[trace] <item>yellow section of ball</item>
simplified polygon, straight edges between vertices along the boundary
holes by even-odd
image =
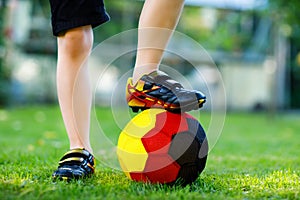
[[[127,134],[126,132],[122,131],[119,137],[117,152],[118,157],[120,165],[122,169],[129,178],[130,176],[125,172],[139,172],[143,171],[148,156],[146,151],[141,140],[141,138],[137,137],[133,137]]]
[[[148,157],[148,153],[147,153],[141,140],[141,138],[145,135],[152,129],[155,127],[156,115],[160,113],[165,111],[161,109],[149,109],[140,113],[133,118],[126,126],[122,131],[119,137],[118,144],[117,153],[120,165],[125,174],[130,178],[128,173],[133,172],[143,172]]]
[[[152,129],[155,127],[156,120],[156,116],[160,113],[165,112],[165,110],[161,109],[148,109],[144,111],[135,116],[126,126],[123,130],[122,132],[124,132],[128,135],[134,137],[141,138],[146,134]]]

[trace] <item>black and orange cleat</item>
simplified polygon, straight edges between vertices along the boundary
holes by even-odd
[[[159,71],[155,71],[147,75],[142,76],[138,82],[134,86],[130,77],[127,82],[126,93],[126,98],[128,105],[132,108],[133,112],[138,112],[140,109],[143,110],[151,108],[162,108],[168,111],[178,113],[183,112],[187,112],[192,110],[196,110],[202,107],[206,100],[205,95],[198,91],[194,90],[190,90],[184,89],[182,85],[169,77],[168,75],[163,72]]]
[[[94,164],[95,166],[95,160],[93,155],[86,150],[82,148],[76,148],[78,149],[73,149],[64,154],[62,158],[60,159],[58,169],[52,174],[52,178],[55,180],[59,179],[60,180],[64,180],[68,181],[73,179],[77,179],[89,177],[93,174],[95,169]]]

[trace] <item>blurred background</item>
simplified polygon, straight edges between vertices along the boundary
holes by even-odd
[[[179,23],[177,30],[185,34],[203,46],[213,59],[222,76],[226,91],[228,110],[259,111],[270,111],[295,110],[300,108],[300,56],[300,14],[298,10],[300,6],[300,0],[274,0],[270,1],[264,0],[186,0],[186,5]],[[49,4],[48,0],[0,0],[0,108],[18,105],[47,104],[57,104],[55,79],[56,67],[56,38],[52,36]],[[138,19],[144,1],[134,0],[110,0],[105,2],[107,11],[111,17],[111,21],[95,30],[95,45],[120,32],[137,28]],[[206,61],[195,55],[196,66],[188,66],[192,64],[171,54],[164,57],[163,64],[176,67],[186,76],[192,78],[195,67],[199,69],[208,79],[209,88],[217,88],[222,82],[214,73],[215,68],[208,65]],[[134,55],[130,54],[121,61],[117,61],[113,63],[115,67],[112,73],[119,74],[133,66]],[[189,48],[189,44],[178,40],[181,47],[193,53],[193,49]],[[107,49],[107,54],[120,46],[122,41],[111,45],[111,49]],[[102,99],[99,104],[107,105],[109,100]],[[98,92],[107,92],[107,88]]]

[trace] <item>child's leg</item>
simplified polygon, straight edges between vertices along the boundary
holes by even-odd
[[[138,48],[136,61],[132,78],[129,78],[127,84],[126,97],[129,107],[131,107],[134,112],[154,107],[163,108],[169,111],[176,112],[186,112],[192,110],[196,110],[203,106],[206,100],[205,95],[198,91],[184,89],[182,85],[174,80],[166,74],[158,70],[164,51],[173,32],[177,24],[184,5],[184,0],[146,0],[140,17],[138,37]]]
[[[147,74],[155,70],[157,70],[162,58],[163,52],[167,44],[172,33],[178,22],[184,4],[184,0],[146,0],[140,18],[139,25],[138,44],[138,48],[136,61],[133,76],[133,83],[136,83],[143,74]],[[155,46],[155,48],[146,48],[148,47],[152,47]]]
[[[91,51],[93,40],[93,34],[91,26],[84,26],[68,30],[68,31],[62,35],[58,36],[58,51],[57,74],[57,89],[59,102],[64,122],[70,142],[70,149],[78,148],[79,147],[84,148],[91,152],[91,148],[89,140],[90,113],[92,96],[91,93],[87,63],[87,58]]]

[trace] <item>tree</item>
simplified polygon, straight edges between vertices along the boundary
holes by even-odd
[[[1,0],[0,3],[0,107],[2,107],[8,104],[9,98],[9,91],[10,75],[9,71],[5,65],[4,60],[5,62],[5,56],[6,52],[5,45],[5,37],[7,29],[6,31],[5,28],[5,18],[7,5],[7,1],[5,0]]]
[[[290,93],[291,93],[290,104],[291,108],[300,108],[300,92],[299,94],[300,86],[300,19],[300,12],[299,14],[300,0],[291,0],[287,1],[281,0],[273,0],[269,1],[270,7],[270,11],[269,15],[273,16],[274,21],[276,22],[278,26],[281,30],[280,30],[289,40],[291,46],[290,50],[289,76],[291,88]]]

